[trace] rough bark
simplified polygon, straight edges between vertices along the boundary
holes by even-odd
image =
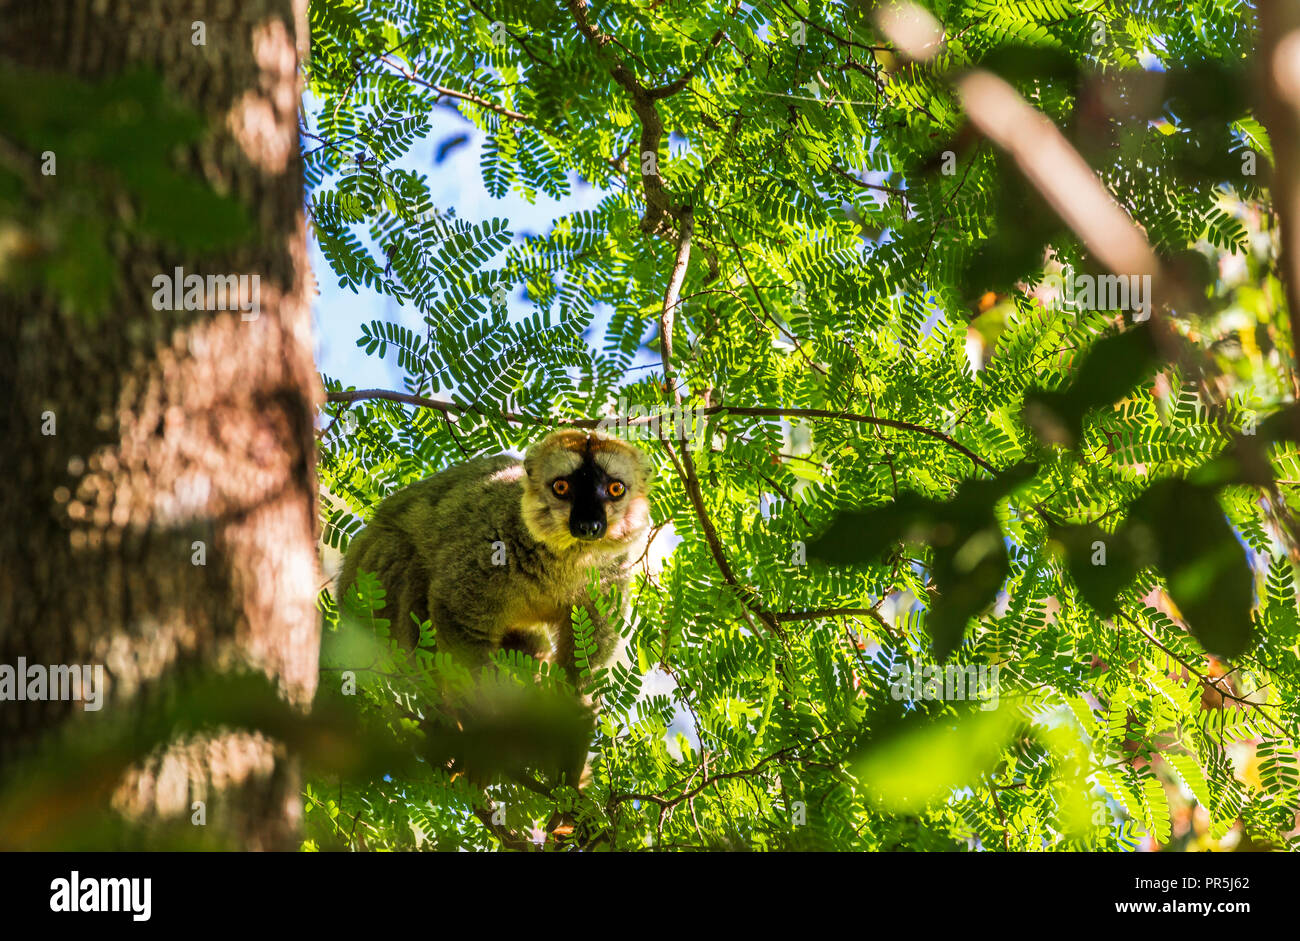
[[[1281,247],[1279,260],[1283,284],[1287,295],[1293,347],[1300,359],[1300,234],[1297,230],[1300,225],[1300,7],[1290,0],[1265,0],[1258,6],[1259,28],[1258,67],[1261,93],[1261,115],[1267,127],[1273,148],[1275,172],[1272,193],[1280,224]]]
[[[194,671],[251,667],[273,677],[287,700],[304,707],[315,690],[318,644],[313,415],[321,396],[313,362],[297,119],[300,97],[297,58],[306,47],[305,0],[49,0],[0,0],[0,57],[22,67],[63,72],[93,82],[143,64],[158,73],[175,96],[207,121],[202,140],[177,155],[177,166],[246,206],[255,234],[236,248],[199,255],[119,234],[111,244],[121,281],[109,315],[93,322],[65,313],[51,297],[0,295],[0,431],[3,477],[0,487],[0,663],[104,664],[108,691],[102,712],[86,713],[74,702],[0,702],[0,776],[16,759],[32,757],[65,726],[150,708],[151,690]],[[296,769],[282,747],[256,734],[235,731],[172,742],[117,783],[112,804],[129,818],[153,824],[190,813],[193,800],[207,801],[207,833],[243,848],[292,848],[300,807]],[[246,322],[238,311],[154,310],[152,278],[180,266],[186,273],[258,275],[261,288],[260,317]],[[193,21],[205,22],[206,46],[191,44]],[[42,414],[54,412],[57,434],[42,434]],[[206,565],[194,565],[194,542],[205,543]]]

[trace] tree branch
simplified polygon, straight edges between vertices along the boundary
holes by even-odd
[[[754,613],[771,632],[781,637],[783,633],[776,620],[756,602],[737,578],[727,559],[703,498],[697,472],[688,442],[683,438],[681,444],[680,465],[683,471],[685,488],[701,526],[705,540],[725,581],[742,604]],[[679,215],[680,237],[677,254],[665,294],[660,316],[661,352],[665,384],[675,404],[680,410],[682,399],[673,364],[672,347],[676,308],[679,304],[680,292],[689,264],[693,229],[693,212],[686,206]],[[678,460],[673,443],[665,438],[662,443],[674,461]]]
[[[610,68],[610,75],[630,96],[633,109],[641,123],[640,154],[653,154],[656,160],[647,171],[642,157],[642,179],[647,208],[641,220],[641,229],[648,233],[660,231],[667,217],[674,215],[672,202],[663,179],[658,170],[657,160],[663,132],[663,123],[648,89],[642,84],[631,69],[617,56],[613,56],[613,64]],[[588,19],[588,0],[568,0],[567,5],[581,34],[602,54],[610,54],[608,47],[615,42],[613,37],[603,32]]]
[[[1205,688],[1239,704],[1253,707],[1266,721],[1283,735],[1288,737],[1292,734],[1264,709],[1264,705],[1236,695],[1221,687],[1213,680],[1198,671],[1184,659],[1159,641],[1154,635],[1145,629],[1135,620],[1121,611],[1118,615],[1129,623],[1134,629],[1156,647],[1180,665]]]
[[[475,405],[463,406],[459,404],[392,390],[368,389],[328,392],[326,401],[350,403],[363,400],[378,399],[430,408],[449,414],[471,412],[488,417],[497,417],[513,423],[546,426],[562,425],[568,427],[593,429],[602,426],[636,427],[646,425],[658,419],[658,415],[633,418],[619,417],[563,420],[508,412],[492,412]],[[960,453],[977,466],[991,473],[996,473],[996,468],[977,454],[941,431],[910,422],[830,409],[716,405],[698,409],[700,415],[733,415],[745,417],[804,418],[845,421],[912,432],[939,440]]]
[[[704,65],[725,34],[724,28],[719,28],[709,42],[708,46],[697,63],[688,69],[677,79],[663,86],[647,90],[648,96],[652,99],[656,100],[668,97],[684,89]]]
[[[823,608],[813,610],[794,612],[781,612],[773,613],[773,617],[780,622],[789,622],[814,620],[837,617],[870,617],[874,619],[883,621],[882,617],[872,608]]]
[[[529,841],[515,836],[509,829],[493,822],[491,813],[479,808],[473,808],[473,813],[502,845],[504,848],[522,851],[534,851],[539,848]]]
[[[606,805],[611,807],[619,803],[631,800],[639,800],[656,804],[663,810],[689,800],[710,786],[723,780],[753,776],[761,772],[768,764],[786,757],[804,748],[819,743],[844,731],[840,730],[826,733],[815,737],[808,742],[790,746],[776,751],[762,759],[752,767],[723,772],[707,777],[694,787],[671,798],[666,798],[656,794],[634,793],[612,794]]]
[[[735,256],[763,314],[793,345],[808,365],[823,375],[829,375],[827,371],[808,356],[795,336],[785,329],[776,317],[769,310],[744,260],[742,251],[732,236],[727,232],[727,237],[734,251]]]
[[[394,69],[408,80],[437,92],[439,96],[449,97],[469,102],[514,120],[531,121],[529,116],[510,109],[491,101],[472,94],[432,83],[423,79],[390,58],[383,56],[380,61]]]
[[[830,168],[839,176],[858,187],[894,195],[906,200],[907,192],[899,188],[883,184],[877,184],[865,181],[853,175],[837,165],[831,163]]]
[[[675,206],[658,166],[658,158],[664,127],[655,103],[684,89],[697,72],[705,63],[724,35],[723,28],[716,31],[699,62],[674,81],[656,88],[647,88],[626,63],[608,49],[612,45],[620,45],[614,37],[600,30],[588,17],[588,0],[568,0],[567,5],[579,31],[598,53],[612,55],[613,61],[609,74],[629,94],[633,110],[641,124],[639,151],[643,189],[647,207],[640,224],[642,231],[649,233],[663,233],[667,227],[667,218],[676,219],[680,224],[683,207]],[[654,162],[646,169],[645,154],[654,155]]]
[[[1280,221],[1282,282],[1285,286],[1291,332],[1293,363],[1300,343],[1300,198],[1300,79],[1294,64],[1300,57],[1300,10],[1292,0],[1263,0],[1259,5],[1259,57],[1264,105],[1262,111],[1274,152],[1276,204]]]

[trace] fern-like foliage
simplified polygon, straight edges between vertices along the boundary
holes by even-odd
[[[386,493],[472,455],[519,449],[547,426],[693,403],[707,424],[689,468],[655,442],[654,526],[680,540],[661,564],[641,566],[630,590],[623,660],[591,670],[588,612],[574,609],[579,665],[600,707],[584,789],[515,769],[479,779],[430,754],[428,728],[451,693],[473,685],[427,630],[413,652],[380,638],[364,659],[340,639],[364,628],[376,586],[366,583],[341,622],[327,592],[323,689],[338,689],[344,669],[365,677],[354,702],[425,759],[377,781],[313,780],[307,792],[309,846],[486,850],[524,842],[592,848],[1057,849],[1281,847],[1295,844],[1300,687],[1294,517],[1300,448],[1267,424],[1293,400],[1293,360],[1266,179],[1272,149],[1246,93],[1254,5],[1232,0],[931,0],[947,41],[935,62],[906,63],[856,2],[571,3],[506,0],[450,5],[413,0],[312,0],[311,115],[303,137],[312,231],[341,286],[383,294],[422,313],[423,329],[371,322],[356,343],[399,368],[404,385],[387,397],[349,395],[349,377],[328,377],[321,457],[323,542],[341,550]],[[1008,159],[970,130],[950,76],[973,66],[997,72],[1062,131],[1164,258],[1198,289],[1169,322],[1186,357],[1160,349],[1119,364],[1139,326],[1125,310],[1071,310],[1051,294],[1049,275],[1101,269]],[[560,197],[588,184],[601,193],[593,208],[560,215],[544,233],[518,235],[504,218],[471,223],[432,201],[426,176],[398,166],[444,106],[457,108],[482,146],[481,176],[489,194]],[[1178,551],[1201,539],[1230,558],[1242,602],[1228,652]],[[959,701],[899,682],[901,668],[993,676],[993,699]],[[689,205],[693,231],[680,303],[672,311],[675,389],[659,364],[661,316]],[[559,690],[562,678],[526,658],[502,658],[488,672],[497,682]],[[816,564],[807,549],[854,511],[853,564]],[[523,291],[529,315],[510,314],[505,299]]]

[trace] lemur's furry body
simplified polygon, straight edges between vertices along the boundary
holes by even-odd
[[[390,620],[392,635],[411,647],[417,640],[415,619],[432,621],[438,647],[473,665],[484,663],[497,648],[518,649],[573,670],[572,605],[584,605],[593,617],[598,664],[612,655],[618,636],[590,604],[586,588],[591,567],[598,571],[602,587],[627,583],[630,565],[643,551],[649,523],[647,492],[650,470],[647,458],[631,445],[594,433],[562,430],[531,447],[523,462],[508,456],[476,458],[454,466],[391,495],[380,504],[367,528],[351,542],[339,584],[340,598],[361,570],[374,573],[386,590],[386,608],[375,613]]]

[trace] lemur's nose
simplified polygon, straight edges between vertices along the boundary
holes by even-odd
[[[594,519],[574,520],[571,530],[572,534],[579,539],[590,540],[597,540],[604,534],[605,524],[603,520]]]

